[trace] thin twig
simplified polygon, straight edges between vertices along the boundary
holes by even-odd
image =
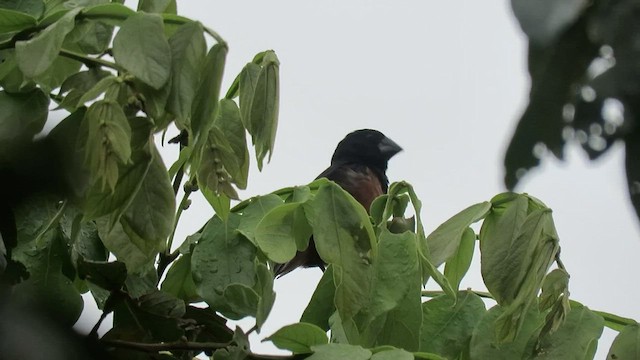
[[[162,343],[144,343],[120,340],[101,339],[100,342],[108,346],[124,348],[146,352],[153,352],[177,350],[187,350],[200,351],[215,350],[229,346],[231,343],[200,342],[177,341]]]

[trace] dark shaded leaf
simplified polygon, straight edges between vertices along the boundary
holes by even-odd
[[[127,270],[125,264],[121,262],[101,262],[79,258],[77,267],[80,278],[87,280],[107,290],[117,290],[121,288],[127,277]]]
[[[186,302],[192,302],[200,300],[200,298],[197,293],[195,284],[192,277],[191,268],[191,254],[185,254],[173,262],[162,284],[162,290],[179,298],[184,300]]]
[[[10,94],[0,90],[0,108],[2,108],[0,115],[0,161],[6,161],[14,157],[21,147],[31,143],[33,136],[41,131],[47,119],[49,99],[41,90],[35,90],[25,94]]]
[[[529,103],[517,126],[506,153],[504,162],[506,171],[505,184],[508,189],[512,189],[517,185],[518,181],[529,169],[538,165],[540,160],[532,151],[537,144],[543,144],[557,156],[561,159],[564,143],[562,133],[565,123],[563,116],[563,107],[572,101],[574,93],[573,91],[575,83],[581,80],[587,68],[597,53],[599,46],[589,40],[586,29],[586,20],[582,19],[573,25],[563,33],[556,43],[548,47],[540,47],[530,44],[528,61],[530,74],[532,79]]]

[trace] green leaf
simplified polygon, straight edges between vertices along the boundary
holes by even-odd
[[[413,360],[415,355],[403,349],[389,349],[391,350],[386,350],[374,353],[370,360]]]
[[[233,100],[221,99],[218,113],[214,122],[214,126],[220,129],[228,142],[229,146],[232,151],[228,156],[232,157],[235,163],[237,168],[233,169],[224,162],[226,169],[231,177],[231,181],[240,189],[246,189],[249,170],[249,152],[247,146],[246,135],[240,117],[239,109]]]
[[[0,108],[3,110],[0,113],[0,160],[4,161],[15,157],[16,152],[20,147],[31,143],[33,136],[41,131],[47,119],[49,99],[41,90],[36,90],[23,94],[10,94],[0,90]]]
[[[278,196],[274,194],[269,194],[261,196],[257,196],[250,199],[249,205],[242,209],[240,213],[242,216],[237,230],[254,244],[257,244],[255,238],[255,229],[259,223],[268,212],[283,203],[282,199]]]
[[[126,291],[131,298],[139,298],[157,291],[158,277],[157,271],[153,263],[149,263],[137,269],[135,273],[129,272],[125,283]]]
[[[44,4],[42,0],[22,0],[18,1],[14,0],[0,0],[0,8],[14,10],[18,12],[31,15],[35,18],[39,18],[43,14],[44,8]]]
[[[420,351],[436,353],[450,359],[458,359],[461,353],[467,350],[474,329],[486,312],[484,303],[480,297],[469,291],[460,291],[456,302],[451,297],[441,296],[434,298],[422,304],[422,311],[423,321],[420,336]]]
[[[179,298],[184,300],[186,302],[192,302],[197,301],[200,299],[196,292],[196,287],[192,277],[191,268],[191,254],[185,254],[176,260],[169,269],[165,278],[161,285],[162,290]]]
[[[15,46],[18,65],[25,76],[32,78],[44,73],[53,63],[59,53],[66,35],[74,28],[76,15],[80,12],[80,9],[72,9],[57,21],[29,40],[23,41],[17,41]]]
[[[462,279],[467,272],[471,264],[475,248],[476,240],[476,233],[470,228],[468,228],[463,234],[459,246],[457,250],[446,263],[444,273],[454,289],[458,289]]]
[[[34,78],[34,79],[43,90],[47,92],[51,92],[51,90],[59,87],[66,79],[79,71],[82,65],[80,62],[61,57],[57,57],[49,68],[42,74]]]
[[[169,44],[163,33],[163,22],[161,17],[154,14],[138,13],[129,17],[122,24],[120,30],[113,40],[113,54],[116,62],[136,77],[155,89],[159,89],[168,81],[171,70],[171,60]]]
[[[323,345],[312,346],[312,350],[314,353],[306,359],[311,360],[333,360],[338,359],[361,360],[367,360],[371,358],[372,354],[370,350],[354,345],[332,343]]]
[[[335,304],[343,323],[350,323],[352,319],[368,302],[371,289],[372,264],[377,254],[377,247],[375,241],[375,236],[368,216],[363,207],[344,190],[333,182],[326,181],[318,190],[313,200],[304,203],[304,210],[313,229],[313,235],[317,250],[321,258],[327,263],[333,265],[334,280],[336,284]]]
[[[158,290],[156,290],[139,298],[138,301],[139,306],[147,312],[156,315],[174,318],[181,318],[185,313],[185,303],[180,299],[176,298],[172,295]]]
[[[59,226],[60,215],[64,208],[58,208],[58,200],[48,197],[31,197],[22,201],[20,205],[14,209],[15,222],[17,234],[17,243],[11,252],[11,259],[24,265],[29,274],[28,279],[13,287],[12,295],[18,303],[32,303],[36,301],[46,309],[58,321],[67,326],[73,325],[81,314],[83,306],[82,298],[67,273],[74,277],[70,256]]]
[[[414,352],[413,354],[415,358],[415,359],[434,360],[447,360],[447,359],[436,354],[427,353],[423,352]]]
[[[251,109],[254,96],[256,91],[256,87],[262,68],[258,65],[254,63],[248,63],[241,72],[239,76],[239,99],[241,118],[244,126],[251,135],[255,135],[256,132],[251,121]]]
[[[637,324],[626,326],[616,337],[607,355],[607,359],[636,359],[640,358],[640,326]]]
[[[361,344],[368,347],[380,345],[390,345],[412,351],[418,351],[420,340],[420,329],[422,324],[421,307],[421,295],[422,279],[415,233],[405,232],[401,234],[393,234],[384,228],[378,238],[379,255],[374,264],[374,274],[372,284],[372,291],[368,297],[369,302],[355,319],[363,339]]]
[[[107,22],[113,25],[119,25],[128,18],[136,14],[137,13],[128,7],[118,3],[109,3],[105,4],[100,4],[89,7],[83,10],[82,15],[87,18],[92,19],[100,19],[104,21],[108,20]]]
[[[427,241],[429,248],[433,265],[437,267],[452,257],[458,250],[464,234],[470,225],[484,218],[489,212],[492,205],[488,202],[483,202],[471,206],[455,215],[442,224],[427,237]]]
[[[597,346],[597,342],[601,335],[604,327],[604,322],[603,318],[592,312],[586,307],[579,305],[573,305],[564,324],[555,332],[542,337],[539,342],[539,346],[536,359],[567,359],[571,358],[586,359],[593,359]]]
[[[113,191],[119,178],[118,164],[126,164],[130,161],[131,153],[131,127],[120,105],[114,102],[102,100],[97,102],[90,106],[85,115],[84,121],[88,130],[85,146],[86,152],[85,159],[90,170],[96,179],[101,179],[103,188],[106,183]]]
[[[305,242],[308,244],[312,231],[304,215],[301,203],[288,203],[277,207],[268,212],[255,228],[255,238],[257,245],[265,254],[272,261],[283,264],[292,259],[295,255],[298,249],[296,244]],[[302,249],[307,248],[304,245]]]
[[[149,265],[153,264],[158,253],[158,249],[157,244],[149,242],[143,239],[128,234],[120,222],[111,225],[106,217],[102,217],[96,220],[100,237],[107,249],[114,254],[119,261],[125,263],[128,273],[138,273],[146,269]]]
[[[138,5],[138,11],[142,11],[150,13],[169,13],[176,14],[176,0],[141,0]]]
[[[325,331],[315,325],[307,323],[297,323],[282,327],[273,334],[265,339],[271,341],[278,348],[291,351],[295,354],[304,354],[312,352],[311,347],[328,343],[328,339]]]
[[[60,87],[59,95],[66,95],[60,105],[60,107],[73,111],[78,105],[80,98],[97,84],[98,82],[106,77],[111,75],[111,73],[100,69],[95,68],[84,71],[78,72],[71,76],[67,77]]]
[[[92,219],[105,215],[110,215],[110,221],[112,225],[119,220],[121,216],[127,208],[139,190],[148,171],[152,160],[152,156],[149,142],[151,134],[152,125],[144,118],[137,118],[131,122],[132,127],[133,125],[131,146],[132,150],[131,163],[119,166],[118,171],[119,176],[117,185],[113,191],[103,188],[97,183],[92,186],[86,196],[84,203],[85,218]]]
[[[196,146],[203,146],[206,140],[211,126],[214,120],[219,101],[220,90],[227,51],[226,45],[216,44],[209,51],[205,58],[204,63],[200,70],[199,81],[193,100],[191,110],[191,129]]]
[[[251,105],[250,119],[253,139],[252,140],[256,150],[256,157],[259,169],[261,170],[264,158],[269,154],[269,161],[273,152],[278,121],[279,103],[279,62],[275,54],[270,51],[265,56],[263,61],[264,65],[256,83],[255,93],[252,100]]]
[[[274,277],[273,272],[268,269],[266,265],[262,263],[258,263],[256,269],[257,278],[255,289],[259,296],[258,306],[256,314],[256,325],[258,330],[260,330],[264,324],[275,302],[276,295],[273,289],[274,281]]]
[[[251,316],[256,317],[259,304],[260,296],[254,289],[243,284],[228,284],[224,290],[223,296],[226,302],[217,306],[217,310],[226,317],[235,320],[239,320],[247,316]]]
[[[200,188],[209,190],[213,195],[218,196],[223,194],[232,199],[238,199],[237,191],[231,186],[231,176],[229,172],[238,171],[238,165],[233,155],[231,146],[225,136],[219,128],[214,126],[210,128],[206,141],[203,146],[199,164],[197,168],[197,182]],[[217,205],[214,201],[213,205]]]
[[[73,44],[73,46],[77,46],[82,52],[90,54],[101,54],[109,47],[113,34],[114,26],[106,24],[101,21],[82,18],[81,20],[76,22],[76,26],[67,37],[65,44]]]
[[[531,307],[524,317],[523,326],[513,341],[499,344],[499,339],[496,339],[496,321],[503,313],[503,309],[499,306],[495,306],[486,312],[473,331],[470,347],[470,360],[483,360],[487,359],[498,360],[529,359],[533,353],[536,343],[538,334],[543,323],[543,316],[539,313],[535,307]]]
[[[75,107],[83,106],[87,102],[95,99],[101,95],[109,89],[109,88],[117,86],[122,80],[110,74],[104,77],[103,77],[85,92],[80,95],[76,104],[69,104]]]
[[[174,217],[176,209],[174,194],[170,180],[167,174],[167,170],[155,145],[151,143],[152,153],[153,159],[137,193],[124,213],[121,220],[128,230],[133,232],[139,237],[150,243],[156,243],[158,249],[162,249],[168,237],[172,232],[174,224]]]
[[[184,128],[190,119],[193,100],[195,96],[200,76],[200,71],[205,55],[206,47],[202,25],[197,22],[190,22],[179,27],[177,31],[169,38],[169,43],[171,50],[171,89],[167,104],[167,110],[175,115],[179,128]]]
[[[230,199],[225,193],[219,194],[216,193],[208,187],[204,186],[199,189],[205,198],[213,208],[216,215],[220,217],[223,221],[227,221],[230,211]]]
[[[335,290],[335,285],[333,275],[333,266],[327,267],[310,300],[301,317],[300,322],[311,323],[325,330],[329,330],[329,319],[336,309],[334,304]]]
[[[251,290],[255,284],[256,278],[254,259],[256,252],[255,247],[235,230],[239,222],[239,216],[231,213],[227,222],[223,222],[219,218],[215,217],[209,221],[202,232],[200,240],[193,250],[191,265],[192,273],[197,292],[213,309],[227,308],[231,299],[225,298],[225,291],[231,284],[242,285]]]
[[[528,268],[532,261],[532,255],[538,240],[521,238],[522,229],[527,218],[528,200],[523,196],[514,195],[508,202],[497,203],[484,221],[480,232],[481,268],[484,281],[487,287],[499,304],[507,303],[515,299],[518,291]]]
[[[0,9],[0,33],[6,33],[17,32],[32,27],[36,25],[37,21],[35,17],[24,13],[7,9]]]

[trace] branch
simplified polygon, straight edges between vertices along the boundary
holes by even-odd
[[[102,338],[100,342],[107,346],[130,349],[142,352],[155,353],[162,351],[213,351],[231,346],[232,343],[199,342],[177,341],[161,343],[142,343],[120,340],[111,340]],[[246,357],[247,359],[260,360],[288,360],[301,359],[309,355],[268,355],[249,353]]]
[[[100,342],[108,346],[131,349],[143,352],[155,352],[177,350],[192,351],[212,351],[230,346],[231,343],[200,342],[177,341],[162,343],[143,343],[120,340],[111,340],[102,338]]]
[[[95,58],[91,57],[65,49],[61,49],[59,55],[65,57],[78,61],[84,64],[88,67],[104,66],[118,71],[122,71],[122,68],[116,64],[99,58]]]

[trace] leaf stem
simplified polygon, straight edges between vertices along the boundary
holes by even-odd
[[[465,291],[469,291],[482,298],[486,298],[488,299],[495,300],[495,299],[491,293],[487,292],[473,290],[469,288]],[[443,291],[422,291],[422,296],[431,298],[443,295],[446,295],[447,293]]]
[[[122,71],[121,67],[115,63],[98,58],[91,57],[65,49],[61,49],[59,55],[65,57],[81,62],[87,66],[91,68],[91,67],[102,66],[110,68],[118,71]]]

